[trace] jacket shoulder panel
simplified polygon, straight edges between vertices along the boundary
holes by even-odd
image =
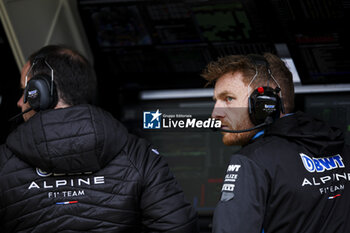
[[[9,150],[5,144],[1,145],[0,146],[0,172],[1,172],[3,168],[8,161],[13,155],[10,150]]]
[[[129,139],[127,145],[124,149],[131,163],[142,178],[142,194],[140,202],[140,207],[143,214],[143,225],[158,232],[176,232],[182,233],[197,232],[196,225],[197,218],[192,206],[186,201],[183,191],[172,174],[166,161],[152,145],[144,139],[129,135]],[[164,224],[166,222],[169,224]]]

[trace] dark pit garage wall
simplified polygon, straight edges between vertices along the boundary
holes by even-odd
[[[10,122],[7,120],[21,111],[16,106],[17,101],[21,94],[20,85],[20,73],[15,61],[2,25],[0,21],[0,66],[1,70],[0,81],[0,143],[3,144],[9,132],[16,126],[18,122]],[[21,121],[21,119],[18,120]]]

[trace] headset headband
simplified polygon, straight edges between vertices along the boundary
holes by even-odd
[[[53,94],[54,77],[54,71],[53,69],[47,61],[42,57],[38,57],[38,58],[36,57],[33,62],[25,77],[25,87],[27,87],[28,80],[28,76],[32,70],[34,66],[35,66],[39,59],[44,59],[44,61],[46,65],[51,71],[51,79],[50,86],[51,84],[50,90],[51,88],[50,93],[51,97]]]
[[[268,62],[264,56],[256,54],[248,54],[247,57],[255,66],[255,74],[248,85],[248,97],[250,92],[250,87],[256,78],[258,74],[258,66],[261,65],[265,67],[267,67],[266,68],[270,78],[271,77],[276,84],[280,91],[281,89],[281,88],[279,84],[275,78],[274,77],[270,69],[270,66]],[[282,92],[279,92],[279,95],[282,100]]]

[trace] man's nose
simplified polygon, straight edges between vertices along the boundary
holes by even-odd
[[[225,110],[223,106],[220,101],[216,101],[216,102],[213,109],[212,114],[212,118],[219,119],[224,117],[225,116],[224,111],[225,113],[224,109]]]
[[[18,100],[17,105],[20,109],[24,103],[23,100],[24,97],[22,93],[22,95],[21,98]]]

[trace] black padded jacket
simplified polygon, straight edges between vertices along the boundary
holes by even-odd
[[[129,134],[122,124],[115,119],[108,113],[99,108],[88,105],[81,105],[72,107],[39,112],[9,135],[5,145],[0,146],[0,232],[161,232],[197,232],[197,217],[190,204],[186,202],[182,190],[169,170],[168,165],[155,149],[146,141]]]
[[[349,148],[345,143],[343,134],[339,129],[332,127],[301,112],[297,112],[293,115],[284,117],[279,119],[266,129],[264,135],[252,141],[231,158],[227,171],[222,189],[222,195],[214,213],[213,232],[218,233],[228,233],[232,232],[251,233],[350,233],[350,153]]]

